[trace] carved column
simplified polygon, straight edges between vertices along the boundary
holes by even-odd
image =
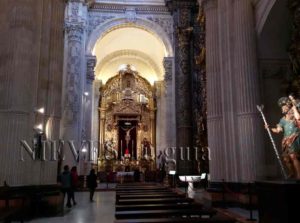
[[[163,64],[165,72],[164,78],[165,86],[165,107],[165,145],[166,147],[170,147],[175,146],[174,135],[175,137],[175,132],[173,128],[169,127],[174,126],[173,119],[173,109],[174,105],[173,100],[173,86],[172,82],[173,78],[173,64],[174,58],[172,57],[165,57],[163,61]]]
[[[260,118],[256,107],[260,102],[258,78],[257,53],[256,50],[256,35],[255,30],[253,5],[251,0],[235,0],[233,6],[234,17],[239,19],[234,20],[235,39],[234,44],[235,44],[234,63],[234,89],[236,89],[235,95],[239,95],[236,98],[236,118],[235,125],[237,125],[236,133],[239,135],[238,142],[238,151],[235,152],[238,156],[238,160],[237,163],[239,171],[239,179],[243,181],[250,181],[255,180],[258,174],[262,174],[262,169],[260,168],[263,164],[263,146],[262,135],[263,137],[261,118]]]
[[[87,9],[84,1],[78,0],[70,0],[67,5],[65,19],[65,65],[64,76],[63,99],[63,113],[61,139],[66,140],[73,140],[76,150],[79,150],[82,138],[82,130],[83,122],[82,117],[84,93],[85,71],[85,57],[84,53],[85,49],[86,23]],[[66,158],[65,162],[70,165],[75,163],[73,155],[69,149],[66,149]]]
[[[176,137],[177,141],[176,144],[177,148],[176,157],[177,173],[180,175],[194,174],[196,171],[194,156],[192,134],[192,126],[191,87],[191,79],[192,75],[191,62],[191,37],[193,29],[191,26],[192,23],[193,13],[192,9],[196,7],[196,2],[191,0],[181,1],[174,0],[172,1],[167,1],[168,7],[172,10],[173,14],[174,24],[176,28],[175,35],[175,56],[176,64],[175,72],[176,116]]]
[[[91,140],[92,138],[91,129],[92,131],[92,118],[93,112],[92,108],[93,92],[93,84],[95,77],[94,70],[96,63],[96,57],[94,56],[88,55],[90,56],[86,56],[86,65],[87,63],[86,72],[86,82],[85,91],[84,96],[85,94],[84,101],[84,112],[83,114],[85,126],[84,125],[85,131],[86,140]]]

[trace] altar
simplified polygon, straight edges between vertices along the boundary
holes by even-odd
[[[108,80],[104,86],[100,89],[101,94],[99,111],[100,113],[99,133],[100,151],[98,157],[98,171],[130,171],[138,169],[140,171],[143,169],[151,170],[155,169],[155,159],[156,155],[155,146],[155,115],[156,107],[154,89],[147,80],[140,76],[138,72],[132,69],[128,64],[124,69],[120,70],[115,76]]]
[[[134,171],[127,172],[123,171],[121,172],[117,172],[116,177],[117,177],[117,181],[120,181],[118,182],[123,183],[125,178],[126,178],[126,182],[127,181],[133,182],[134,180]]]

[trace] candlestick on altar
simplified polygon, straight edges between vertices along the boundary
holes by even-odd
[[[120,158],[122,158],[123,154],[122,143],[122,139],[121,142],[121,153]]]
[[[133,139],[132,142],[132,160],[134,157],[133,144]]]

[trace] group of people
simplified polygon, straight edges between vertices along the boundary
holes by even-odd
[[[70,172],[68,164],[67,166],[66,164],[64,167],[64,169],[59,178],[59,180],[61,184],[62,190],[64,197],[67,195],[67,202],[66,206],[70,208],[72,207],[71,201],[73,202],[73,206],[77,204],[75,200],[75,191],[78,185],[78,177],[77,170],[76,166],[73,166]]]
[[[78,175],[76,166],[73,166],[70,171],[68,165],[65,165],[64,168],[63,172],[61,173],[59,177],[59,181],[61,184],[62,192],[65,198],[66,194],[67,196],[67,202],[66,206],[71,209],[72,205],[76,205],[77,203],[75,199],[75,192],[78,186],[79,181],[78,180]],[[87,177],[87,186],[89,189],[90,195],[89,197],[91,202],[93,202],[94,193],[96,188],[97,188],[97,176],[94,169],[92,169]]]

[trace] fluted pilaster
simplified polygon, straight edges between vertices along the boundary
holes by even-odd
[[[207,117],[208,139],[208,145],[210,152],[211,159],[209,162],[211,178],[213,180],[218,180],[223,179],[226,174],[224,155],[224,144],[223,137],[224,131],[222,103],[222,99],[221,76],[220,70],[219,49],[220,51],[219,42],[218,15],[218,4],[217,0],[206,0],[202,2],[206,19],[206,61],[207,83]]]
[[[237,127],[239,137],[238,142],[239,147],[240,175],[241,180],[246,181],[256,180],[257,174],[261,172],[260,166],[263,164],[262,155],[263,150],[261,121],[256,106],[256,105],[260,103],[259,94],[257,59],[255,31],[254,27],[254,14],[251,0],[234,0],[234,12],[235,22],[234,27],[236,35],[235,46],[235,55],[234,59],[235,63],[234,69],[236,94],[239,96],[236,97]]]
[[[10,1],[9,4],[5,3],[1,3],[0,12],[0,27],[3,33],[0,38],[0,55],[1,59],[0,70],[1,87],[0,88],[0,143],[1,147],[0,152],[0,182],[6,181],[10,186],[21,185],[29,185],[52,184],[56,183],[56,162],[34,161],[25,153],[24,158],[25,162],[20,161],[20,140],[26,140],[30,146],[34,135],[33,127],[37,124],[44,124],[44,130],[50,138],[58,137],[55,133],[59,132],[60,108],[61,102],[62,62],[63,47],[61,41],[63,34],[63,26],[64,4],[61,0],[43,0],[39,1],[29,0],[27,1]],[[37,115],[34,110],[43,106],[45,109],[45,115]]]

